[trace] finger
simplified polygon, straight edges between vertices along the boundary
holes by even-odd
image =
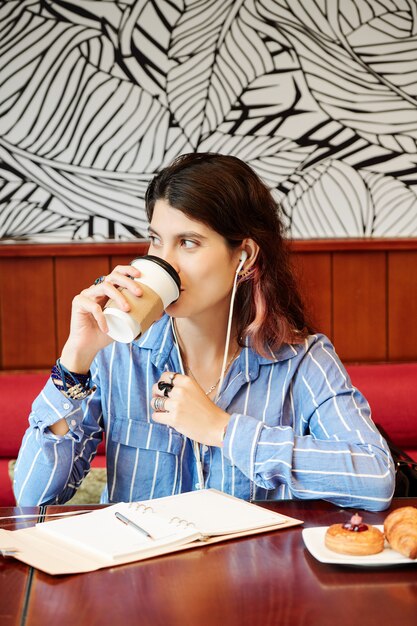
[[[172,391],[173,387],[173,385],[169,383],[167,383],[163,381],[159,381],[157,384],[158,388],[163,394],[165,397],[169,397],[169,393]]]
[[[78,311],[84,313],[89,313],[93,317],[101,331],[106,334],[108,330],[107,322],[102,309],[100,305],[96,302],[90,298],[85,296],[82,291],[82,293],[75,297],[73,301],[73,307],[74,311]]]
[[[174,386],[174,381],[177,376],[179,376],[181,375],[177,372],[167,372],[168,377],[171,385]]]
[[[161,413],[165,413],[164,414],[169,412],[169,398],[163,395],[161,396],[157,396],[153,397],[151,401],[151,405],[154,410],[155,414]]]
[[[105,276],[103,281],[96,281],[89,289],[95,291],[90,292],[93,297],[102,296],[106,296],[114,301],[116,305],[123,310],[129,311],[131,307],[123,292],[125,288],[136,297],[142,297],[143,291],[140,285],[135,279],[141,272],[132,266],[117,266],[109,275]]]
[[[161,376],[159,380],[161,382],[165,384],[170,384],[173,388],[179,381],[180,383],[181,378],[185,378],[183,376],[177,372],[165,371]]]
[[[98,302],[104,307],[105,302],[110,299],[114,301],[119,308],[126,311],[130,311],[130,306],[123,294],[115,285],[108,281],[106,276],[106,280],[96,285],[94,285],[82,291],[81,295],[88,298],[93,301]]]
[[[152,386],[152,396],[155,397],[168,397],[172,394],[173,388],[170,384],[160,380]]]
[[[109,275],[110,276],[113,274],[118,274],[129,277],[136,278],[140,278],[141,274],[140,270],[131,265],[119,265],[114,268],[113,269]]]
[[[118,287],[123,287],[127,289],[135,295],[140,296],[144,293],[143,292],[140,286],[134,279],[140,277],[140,272],[135,268],[127,267],[119,267],[114,270],[105,278],[105,282],[110,283]]]
[[[171,419],[170,415],[172,415],[168,412],[153,412],[151,417],[153,422],[154,422],[168,426],[173,426],[171,423]]]
[[[152,396],[159,396],[164,395],[166,396],[171,395],[174,388],[177,382],[179,382],[181,378],[187,378],[181,375],[177,372],[165,371],[161,376],[158,382],[153,385],[152,390]]]
[[[94,281],[92,286],[96,287],[104,282],[110,283],[116,286],[126,288],[138,295],[142,295],[142,290],[140,286],[136,281],[141,275],[141,273],[137,268],[130,266],[116,266],[108,275],[99,277]]]

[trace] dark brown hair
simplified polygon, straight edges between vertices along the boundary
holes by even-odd
[[[276,350],[284,343],[300,343],[312,329],[307,322],[303,305],[291,267],[288,247],[284,237],[284,226],[280,217],[281,211],[268,188],[248,165],[236,157],[211,153],[190,153],[176,158],[171,165],[161,170],[149,184],[145,198],[147,215],[150,222],[157,199],[163,199],[189,217],[205,224],[224,237],[231,249],[239,246],[245,238],[251,238],[259,245],[259,251],[253,271],[239,283],[235,305],[235,316],[239,340],[249,335],[253,349],[265,356],[270,356],[270,350]]]

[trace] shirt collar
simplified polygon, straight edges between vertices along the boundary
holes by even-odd
[[[151,350],[151,362],[159,369],[163,369],[168,361],[175,344],[169,316],[165,313],[161,319],[154,323],[145,334],[134,341],[133,344],[141,348]],[[245,377],[248,382],[257,378],[260,365],[268,365],[294,358],[299,352],[302,346],[298,344],[284,344],[275,352],[271,352],[271,359],[261,356],[251,348],[249,340],[246,339],[245,346],[242,350],[239,356],[240,367]]]
[[[270,366],[275,363],[288,360],[295,357],[299,351],[299,345],[283,344],[277,351],[273,352],[271,350],[271,358],[264,357],[260,355],[252,349],[250,342],[246,338],[245,346],[240,355],[240,362],[242,371],[247,382],[254,380],[258,377],[260,366],[265,365]]]
[[[164,313],[162,317],[149,328],[144,335],[133,341],[133,345],[146,349],[151,350],[151,361],[158,369],[163,369],[175,344],[170,322],[170,317]]]

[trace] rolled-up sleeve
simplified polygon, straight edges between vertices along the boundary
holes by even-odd
[[[29,426],[24,436],[15,467],[14,482],[14,491],[17,502],[24,507],[50,503],[62,503],[70,499],[89,470],[90,466],[102,437],[99,388],[84,401],[70,399],[63,395],[49,378],[41,393],[33,403],[29,419]],[[69,429],[65,436],[56,436],[49,427],[63,419],[66,421]]]
[[[394,491],[395,475],[392,459],[387,445],[372,422],[370,408],[365,398],[351,383],[347,373],[338,359],[330,343],[325,338],[313,343],[299,362],[295,359],[293,364],[296,369],[287,390],[285,401],[280,397],[277,403],[277,414],[282,406],[281,425],[268,424],[257,415],[233,414],[227,429],[224,445],[224,455],[256,484],[266,489],[274,489],[285,483],[292,497],[300,499],[323,498],[341,506],[348,506],[374,510],[382,510],[388,507]]]

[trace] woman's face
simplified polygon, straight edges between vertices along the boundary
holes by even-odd
[[[151,241],[149,253],[165,260],[175,268],[181,278],[181,293],[179,299],[167,308],[167,312],[174,317],[182,317],[197,318],[202,315],[211,314],[217,316],[223,311],[228,311],[234,276],[239,263],[240,249],[231,250],[221,235],[201,222],[191,219],[180,211],[172,207],[164,200],[160,199],[156,201],[149,231]],[[214,323],[217,317],[212,317]]]

